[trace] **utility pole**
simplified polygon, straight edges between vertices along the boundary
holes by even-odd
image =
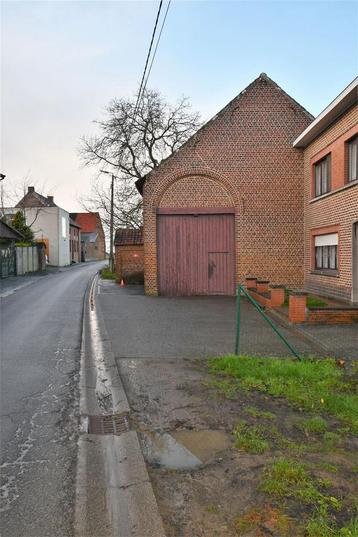
[[[113,174],[112,173],[105,170],[100,170],[100,172],[109,175],[111,175],[111,191],[110,214],[110,242],[109,263],[109,267],[110,271],[114,272],[114,262],[113,251],[114,223],[114,180],[118,177]]]
[[[113,272],[114,270],[113,248],[114,219],[114,181],[115,177],[112,173],[111,180],[111,202],[110,223],[110,248],[109,265],[110,271]]]

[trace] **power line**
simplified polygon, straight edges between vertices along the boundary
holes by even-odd
[[[160,14],[162,6],[163,0],[160,0],[160,2],[158,10],[154,27],[152,35],[148,52],[142,77],[140,85],[136,103],[134,111],[133,121],[134,121],[138,108],[141,96],[143,86],[145,78],[147,68],[153,44],[156,31]]]
[[[156,44],[152,58],[149,68],[148,72],[143,88],[143,92],[144,92],[150,75],[153,64],[156,54],[160,40],[165,23],[171,2],[171,0],[169,0],[162,24],[158,38]]]

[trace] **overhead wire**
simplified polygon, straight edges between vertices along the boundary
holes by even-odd
[[[153,64],[156,54],[161,37],[166,20],[169,9],[171,2],[171,0],[169,0],[166,10],[158,37],[151,61],[146,79],[143,88],[143,93],[145,89],[150,75]]]
[[[134,121],[139,105],[142,93],[143,93],[143,86],[150,57],[153,44],[157,27],[161,10],[162,8],[163,0],[160,0],[160,2],[157,14],[153,31],[147,56],[143,73],[138,93],[137,98],[136,104],[134,110],[133,121]]]

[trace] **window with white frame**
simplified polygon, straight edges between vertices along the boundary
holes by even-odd
[[[330,192],[331,188],[331,156],[330,154],[314,164],[315,195],[317,197]]]
[[[347,142],[347,158],[348,162],[347,177],[348,182],[356,181],[358,178],[358,136],[356,136]]]
[[[318,235],[314,237],[315,255],[315,270],[326,270],[328,271],[333,270],[338,270],[338,233],[330,233],[332,234]]]
[[[63,215],[62,218],[62,236],[65,240],[67,237],[67,222],[65,217]]]

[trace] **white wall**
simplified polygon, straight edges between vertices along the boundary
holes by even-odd
[[[49,243],[49,249],[48,264],[55,266],[64,266],[70,264],[69,231],[69,213],[58,207],[44,207],[40,208],[25,208],[25,216],[27,225],[30,225],[36,239],[47,239]],[[65,219],[66,224],[66,238],[62,237],[62,215]]]

